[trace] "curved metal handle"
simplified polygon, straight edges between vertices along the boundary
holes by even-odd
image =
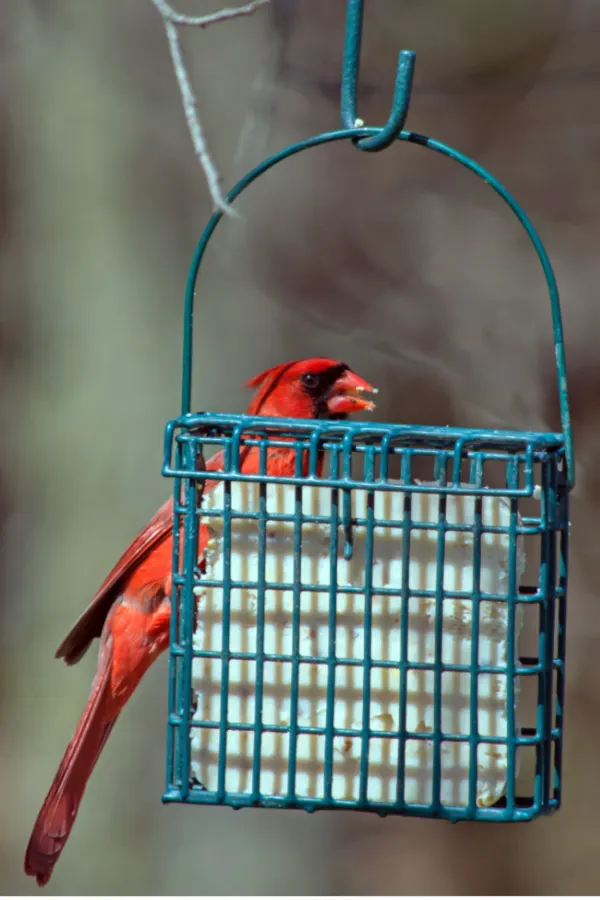
[[[549,295],[552,319],[559,402],[567,472],[567,486],[570,490],[575,484],[575,467],[572,432],[568,393],[562,321],[558,288],[548,255],[533,225],[521,207],[508,191],[494,176],[473,160],[448,145],[423,135],[411,132],[403,132],[397,136],[399,140],[420,145],[456,161],[479,177],[500,196],[512,211],[529,237],[543,270]],[[185,300],[183,350],[182,394],[182,417],[189,415],[191,410],[194,305],[196,282],[200,265],[207,246],[217,225],[223,216],[222,211],[216,211],[209,220],[194,253],[188,277]],[[280,162],[310,148],[346,139],[357,140],[376,137],[382,133],[380,128],[355,128],[320,134],[287,147],[265,160],[245,175],[227,194],[227,201],[231,203],[257,178]]]
[[[341,113],[343,125],[348,129],[355,129],[359,123],[357,117],[357,95],[364,8],[364,0],[348,0],[345,41],[341,89]],[[407,115],[410,101],[415,63],[415,51],[403,50],[399,54],[392,108],[387,124],[371,137],[356,140],[354,144],[364,151],[378,151],[386,148],[396,140],[402,131]]]

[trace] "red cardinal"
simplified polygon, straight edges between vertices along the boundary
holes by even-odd
[[[88,779],[120,713],[148,668],[169,645],[170,633],[173,500],[169,499],[134,540],[105,580],[90,604],[57,650],[56,655],[70,665],[79,661],[95,638],[100,637],[99,659],[90,697],[36,820],[25,856],[24,872],[36,878],[38,885],[46,884],[71,832]],[[351,413],[374,408],[374,404],[362,395],[375,389],[340,362],[323,357],[279,365],[253,378],[246,386],[258,389],[248,409],[248,414],[278,417],[342,419]],[[294,475],[295,452],[284,448],[273,448],[268,452],[267,469],[268,474]],[[246,473],[259,472],[258,450],[254,447],[241,450],[240,470]],[[208,460],[207,470],[218,472],[223,466],[222,452]],[[205,491],[214,488],[218,481],[206,482]],[[202,533],[199,543],[202,554]]]

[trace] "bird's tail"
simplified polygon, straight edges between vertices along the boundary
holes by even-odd
[[[89,700],[59,766],[58,770],[36,820],[25,855],[24,869],[26,874],[35,877],[38,885],[43,886],[49,881],[54,867],[69,837],[88,781],[104,745],[115,723],[118,713],[110,718],[106,716],[106,699],[109,686],[110,664],[108,659],[101,672],[97,674]]]

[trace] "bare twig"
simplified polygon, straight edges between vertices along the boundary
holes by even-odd
[[[162,18],[169,46],[173,66],[181,94],[183,106],[195,153],[204,171],[214,208],[230,215],[237,215],[227,202],[221,190],[220,177],[208,148],[198,113],[197,102],[183,58],[179,34],[177,29],[178,25],[204,28],[212,24],[251,14],[261,7],[267,4],[270,0],[256,0],[240,7],[223,9],[215,13],[195,17],[179,14],[164,0],[151,0]]]
[[[252,14],[259,8],[267,4],[271,0],[256,0],[240,7],[223,9],[215,13],[194,17],[180,14],[173,10],[165,0],[153,0],[154,4],[164,18],[177,25],[193,26],[203,28],[214,23]]]
[[[222,193],[219,175],[208,149],[198,114],[196,98],[191,85],[183,59],[180,41],[176,26],[170,20],[165,20],[164,24],[174,69],[181,93],[183,107],[195,152],[204,171],[209,189],[215,208],[228,212],[228,205]]]

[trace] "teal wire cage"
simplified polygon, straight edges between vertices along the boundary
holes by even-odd
[[[355,111],[364,2],[349,0],[342,80],[342,130],[321,134],[279,151],[247,174],[227,195],[230,202],[282,160],[321,144],[345,140],[364,151],[379,151],[399,141],[417,144],[453,159],[485,181],[511,209],[530,239],[546,277],[552,317],[562,434],[265,418],[191,411],[194,295],[200,262],[223,213],[214,212],[197,246],[189,275],[185,303],[181,416],[166,425],[163,474],[174,480],[174,547],[167,764],[165,801],[245,807],[358,810],[459,820],[524,821],[559,808],[561,801],[569,490],[575,482],[559,295],[550,262],[532,223],[506,189],[478,164],[445,144],[403,129],[411,90],[415,54],[400,53],[392,114],[384,128],[364,128]],[[285,478],[266,473],[267,448],[281,445],[295,449],[296,475]],[[202,492],[209,476],[205,460],[218,450],[224,451],[219,491]],[[260,474],[243,474],[239,461],[247,446],[259,447]],[[210,537],[207,563],[199,567],[198,548],[203,528]]]

